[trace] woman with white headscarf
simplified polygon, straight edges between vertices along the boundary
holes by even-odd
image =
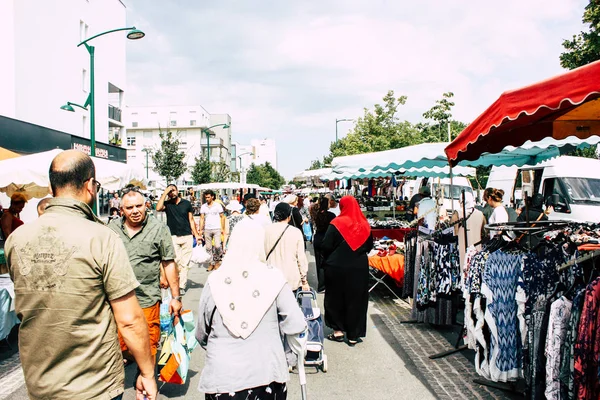
[[[280,332],[290,341],[306,330],[304,317],[281,271],[265,264],[264,229],[246,217],[237,224],[230,237],[228,251],[223,259],[221,267],[210,275],[201,294],[196,331],[196,337],[206,350],[206,360],[198,388],[209,399],[225,398],[230,399],[285,399],[287,394],[286,383],[289,379],[288,365]]]
[[[467,228],[467,234],[468,246],[472,246],[477,243],[481,242],[482,238],[484,235],[484,228],[486,221],[483,213],[475,208],[475,203],[473,195],[471,192],[465,192],[465,202],[464,206],[467,218],[466,224]],[[464,222],[461,222],[455,226],[455,234],[458,236],[461,272],[464,267],[466,249],[465,244]],[[455,211],[452,218],[452,222],[455,222],[463,218],[463,203],[462,196],[461,194],[459,210]],[[481,246],[477,246],[478,251]]]

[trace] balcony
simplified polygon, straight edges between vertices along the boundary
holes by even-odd
[[[120,122],[122,121],[121,114],[122,114],[122,110],[120,108],[113,106],[109,104],[108,107],[108,115],[109,119],[111,119],[115,121]]]

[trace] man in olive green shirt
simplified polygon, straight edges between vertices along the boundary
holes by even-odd
[[[19,352],[29,397],[33,399],[83,399],[104,400],[121,398],[124,388],[124,370],[116,329],[120,330],[141,371],[136,383],[137,398],[156,399],[157,390],[146,322],[134,291],[138,284],[130,266],[126,250],[119,238],[98,220],[90,208],[95,201],[100,184],[95,180],[95,167],[90,157],[76,150],[68,150],[57,155],[50,166],[49,176],[54,198],[50,199],[45,213],[38,219],[21,227],[10,235],[5,246],[9,271],[15,286],[15,308],[21,323],[19,334]]]
[[[147,215],[144,196],[140,193],[137,187],[129,186],[122,190],[121,209],[123,217],[113,220],[108,226],[117,233],[125,245],[133,271],[140,284],[135,291],[139,302],[144,311],[150,335],[150,343],[152,354],[156,355],[160,334],[160,309],[161,295],[160,286],[161,270],[171,290],[172,299],[169,307],[171,314],[178,316],[182,307],[179,289],[179,279],[176,265],[174,260],[175,253],[169,229],[162,223],[152,216]],[[126,351],[127,347],[121,342],[121,347],[125,354],[126,358],[130,358]]]

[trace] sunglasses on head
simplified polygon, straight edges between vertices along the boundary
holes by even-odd
[[[130,187],[126,187],[121,191],[123,195],[133,191],[134,192],[141,193],[140,191],[140,187],[138,186],[128,186]]]

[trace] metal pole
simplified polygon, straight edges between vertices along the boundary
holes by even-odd
[[[448,124],[448,142],[451,142],[452,141],[451,136],[451,125],[449,121]]]
[[[466,206],[465,193],[465,189],[462,189],[462,200],[463,220],[464,239],[465,241],[465,253],[468,246],[468,238],[467,225]]]
[[[449,194],[451,204],[452,214],[454,213],[455,209],[454,205],[453,188],[453,170],[451,165],[450,168],[450,196]]]
[[[210,131],[206,131],[207,135],[207,157],[210,164]]]
[[[149,179],[148,172],[148,160],[149,162],[148,155],[148,151],[149,150],[145,149],[146,157],[146,178]]]
[[[92,157],[96,157],[95,128],[95,76],[94,72],[95,58],[94,56],[95,52],[95,47],[88,45],[86,42],[85,45],[90,55],[90,91],[89,95],[90,115],[90,152]],[[98,209],[97,205],[98,201],[98,196],[96,196],[96,200],[92,205],[92,211],[94,214],[98,214]]]
[[[94,66],[95,62],[94,57],[95,50],[94,46],[90,46],[86,44],[90,55],[90,132],[91,152],[91,156],[94,157],[97,155],[95,150],[96,146],[95,139],[95,81]]]

